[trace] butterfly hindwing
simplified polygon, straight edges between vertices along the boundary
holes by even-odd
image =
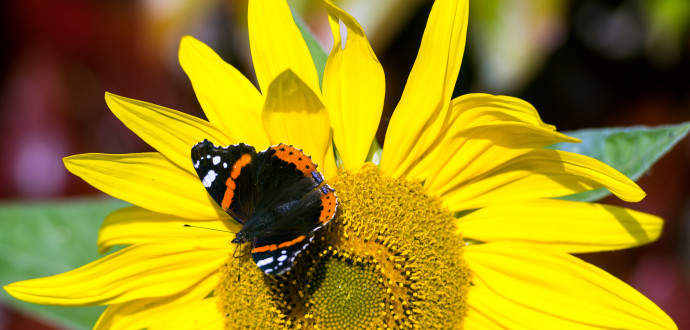
[[[314,238],[312,233],[307,235],[283,235],[276,237],[256,238],[252,244],[252,257],[259,268],[267,274],[274,275],[280,275],[292,269],[295,259],[309,244]]]
[[[254,173],[252,163],[257,154],[253,147],[242,143],[225,147],[217,147],[207,139],[193,146],[191,154],[194,167],[208,193],[219,206],[239,222],[244,223],[251,214],[257,193]]]

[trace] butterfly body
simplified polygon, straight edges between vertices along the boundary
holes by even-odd
[[[304,250],[314,237],[314,232],[330,221],[335,214],[337,206],[337,197],[334,190],[323,182],[323,177],[309,157],[300,150],[288,145],[280,144],[258,152],[251,146],[242,143],[221,148],[205,140],[193,146],[191,154],[194,167],[202,183],[213,200],[225,211],[243,226],[232,241],[237,244],[252,242],[252,257],[257,264],[266,274],[279,275],[291,269],[296,256]]]

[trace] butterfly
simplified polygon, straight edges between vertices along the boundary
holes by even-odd
[[[279,144],[257,153],[253,146],[242,143],[225,147],[216,146],[206,139],[192,147],[191,153],[192,163],[203,185],[213,200],[236,221],[243,226],[231,242],[239,244],[251,242],[252,259],[265,274],[280,275],[292,269],[295,259],[309,244],[314,238],[314,233],[330,221],[336,213],[338,200],[334,189],[324,183],[323,175],[317,171],[317,165],[301,150],[287,144]]]

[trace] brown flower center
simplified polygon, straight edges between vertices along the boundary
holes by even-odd
[[[221,271],[222,275],[216,290],[220,302],[219,309],[226,317],[227,328],[265,327],[270,328],[305,328],[334,329],[390,327],[420,327],[461,328],[466,306],[466,294],[469,287],[469,271],[462,257],[464,242],[455,232],[452,214],[444,208],[439,199],[426,195],[422,185],[382,176],[374,164],[367,164],[355,173],[342,171],[329,184],[335,189],[339,199],[338,215],[331,223],[317,232],[315,240],[296,260],[293,270],[280,277],[264,275],[248,256],[243,258],[238,268],[237,258],[230,258]]]

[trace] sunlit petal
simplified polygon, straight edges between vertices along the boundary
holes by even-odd
[[[468,245],[465,256],[473,273],[473,286],[468,295],[468,303],[475,309],[506,328],[525,328],[558,329],[580,327],[591,327],[611,329],[670,329],[675,328],[673,321],[651,301],[626,284],[602,270],[575,257],[564,253],[527,247],[518,244],[498,243]]]
[[[214,329],[219,330],[226,329],[225,325],[226,323],[225,318],[219,311],[217,307],[217,297],[208,297],[208,298],[190,303],[186,306],[181,306],[176,309],[177,313],[169,313],[170,318],[160,318],[161,324],[149,328],[153,330],[160,329],[164,330],[177,328],[180,329],[194,329],[209,330]]]
[[[495,123],[504,123],[511,122],[528,124],[535,127],[553,131],[556,129],[555,126],[544,123],[537,111],[531,104],[521,99],[509,96],[480,93],[471,93],[460,96],[453,100],[452,105],[452,116],[448,126],[458,126],[458,131],[460,129]]]
[[[659,238],[663,224],[663,219],[652,215],[632,210],[608,205],[554,200],[531,200],[513,203],[497,204],[483,208],[464,216],[458,220],[458,230],[466,237],[485,242],[498,242],[503,241],[520,242],[571,253],[580,253],[615,250],[633,247],[649,243]]]
[[[107,216],[99,231],[98,244],[100,253],[106,252],[109,248],[119,245],[130,245],[142,243],[159,242],[182,240],[203,240],[207,238],[225,238],[229,240],[233,237],[231,233],[239,230],[239,224],[233,219],[200,221],[151,211],[137,206],[131,206],[114,211]],[[207,229],[184,227],[185,223],[203,227]]]
[[[448,119],[450,102],[464,52],[468,14],[468,1],[443,0],[435,2],[431,11],[416,60],[408,79],[401,99],[393,114],[386,135],[380,168],[394,177],[403,177],[411,166],[422,158],[437,139],[445,123]]]
[[[490,124],[471,127],[455,132],[450,132],[451,136],[447,137],[439,147],[440,152],[436,153],[435,157],[429,156],[433,161],[427,163],[429,167],[426,177],[425,186],[431,192],[439,194],[460,183],[485,174],[492,171],[513,159],[524,155],[541,146],[569,140],[569,138],[557,132],[529,125],[528,123],[512,123]]]
[[[163,298],[145,298],[109,306],[99,319],[94,328],[97,329],[153,329],[161,326],[161,324],[175,316],[184,313],[189,305],[193,305],[203,300],[212,292],[218,281],[218,274],[212,274],[197,284],[175,295]],[[184,314],[192,320],[196,319],[194,315]],[[214,312],[220,317],[218,310],[214,308],[209,310]],[[209,298],[215,302],[214,298]]]
[[[234,136],[229,136],[214,127],[210,123],[184,113],[150,103],[127,98],[106,92],[106,102],[113,113],[131,130],[175,164],[191,173],[195,173],[190,156],[192,146],[206,138],[220,145],[232,144],[237,142]]]
[[[288,70],[278,76],[268,89],[262,115],[264,126],[272,144],[284,143],[293,145],[303,149],[306,154],[310,155],[316,164],[320,166],[327,178],[335,175],[335,162],[332,149],[329,115],[321,101],[295,74]]]
[[[336,6],[330,1],[326,1],[326,5],[329,15],[329,20],[334,38],[334,45],[327,62],[324,74],[323,90],[324,100],[329,112],[335,145],[346,169],[355,169],[360,167],[364,162],[377,130],[382,111],[385,91],[385,82],[383,70],[368,42],[363,30],[354,18]],[[340,20],[347,26],[347,38],[344,50],[341,46]]]
[[[604,163],[589,157],[572,153],[554,150],[537,149],[518,157],[514,158],[489,172],[460,183],[452,182],[452,186],[442,191],[447,206],[452,210],[462,210],[473,209],[504,202],[540,198],[558,197],[604,187],[623,200],[628,201],[639,201],[646,195],[633,181]]]
[[[184,36],[181,42],[179,52],[179,60],[182,67],[190,79],[198,100],[210,123],[217,127],[222,127],[225,132],[232,132],[235,142],[240,141],[254,146],[258,149],[264,149],[269,146],[268,139],[263,130],[261,119],[261,110],[263,102],[263,98],[255,86],[236,69],[221,59],[213,50],[203,43],[192,37]]]
[[[179,241],[175,242],[135,245],[116,252],[77,269],[53,276],[17,282],[4,287],[6,291],[16,298],[34,303],[67,306],[102,305],[116,304],[143,298],[164,297],[182,292],[218,270],[228,256],[228,239],[207,239],[202,241]]]
[[[463,320],[463,329],[507,329],[500,324],[494,319],[482,313],[482,311],[473,305],[469,303],[467,312]]]
[[[556,131],[554,126],[544,123],[532,105],[518,98],[485,94],[467,94],[452,100],[450,118],[444,125],[436,141],[425,156],[411,167],[408,177],[417,180],[426,181],[425,186],[433,191],[440,185],[446,184],[450,176],[456,180],[476,175],[477,171],[484,172],[508,159],[517,155],[514,151],[524,152],[531,148],[540,148],[560,142],[579,142],[579,140],[565,135]],[[439,179],[438,174],[447,176]]]
[[[158,153],[139,153],[118,155],[106,154],[86,154],[76,155],[64,158],[64,162],[67,169],[96,188],[112,196],[155,212],[174,215],[185,218],[202,220],[209,219],[228,218],[227,214],[209,197],[198,176],[172,164],[169,160]]]
[[[248,16],[249,38],[254,67],[262,94],[266,95],[269,85],[281,74],[286,70],[291,70],[296,75],[320,98],[319,79],[309,50],[299,30],[295,24],[291,13],[286,1],[276,0],[249,0]]]

